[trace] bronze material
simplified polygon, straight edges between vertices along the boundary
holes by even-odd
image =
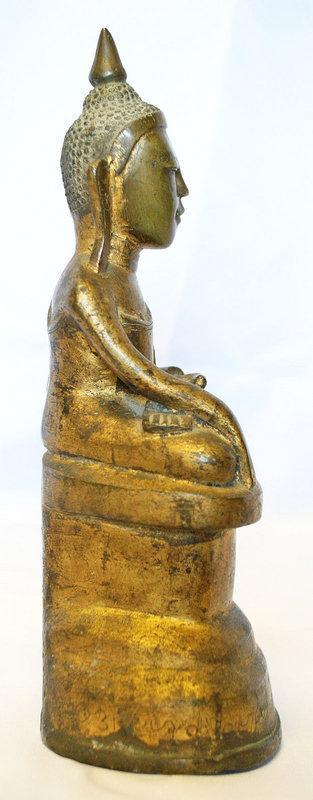
[[[100,34],[94,61],[89,76],[90,83],[94,86],[100,85],[111,80],[126,81],[127,74],[121,62],[113,39],[108,30],[103,29]]]
[[[66,135],[61,160],[66,193],[74,221],[77,241],[75,254],[60,279],[49,310],[48,325],[51,347],[50,377],[43,421],[43,438],[47,450],[43,462],[44,605],[44,678],[42,730],[44,742],[56,752],[92,764],[126,770],[150,772],[212,773],[247,769],[261,764],[276,752],[280,742],[280,721],[273,705],[265,659],[255,643],[249,622],[232,600],[236,527],[252,523],[260,518],[262,497],[240,426],[227,406],[204,389],[207,380],[196,372],[186,375],[177,367],[158,368],[155,361],[151,317],[135,277],[140,249],[170,245],[183,212],[182,198],[189,194],[167,136],[165,118],[158,109],[142,101],[128,83],[111,35],[103,30],[90,76],[94,87],[86,99],[82,115]]]

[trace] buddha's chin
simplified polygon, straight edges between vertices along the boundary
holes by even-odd
[[[146,238],[144,246],[151,248],[164,249],[168,248],[172,243],[175,237],[176,233],[177,227],[180,221],[176,215],[172,219],[171,224],[159,231],[154,233],[154,235]]]

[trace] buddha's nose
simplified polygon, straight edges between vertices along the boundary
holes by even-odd
[[[180,168],[176,173],[177,192],[180,197],[188,196],[189,192],[188,188],[185,183],[181,173]]]

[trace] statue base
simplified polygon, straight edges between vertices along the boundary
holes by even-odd
[[[194,519],[183,511],[188,482],[166,479],[172,494],[171,526],[162,524],[169,497],[159,495],[159,525],[125,522],[126,504],[114,502],[114,493],[124,485],[130,518],[133,498],[130,480],[144,493],[155,476],[131,476],[127,470],[114,470],[95,462],[46,454],[44,461],[43,502],[44,562],[44,682],[42,720],[42,739],[54,752],[86,763],[121,770],[151,773],[188,773],[199,774],[238,771],[256,767],[274,755],[280,744],[280,722],[274,707],[265,660],[255,642],[249,621],[232,601],[235,549],[235,529],[212,530],[209,525],[195,528]],[[204,487],[193,506],[199,523],[202,501],[213,503],[212,487]],[[158,514],[152,497],[146,515]],[[97,496],[97,507],[90,509]],[[142,503],[138,514],[145,514]]]
[[[279,717],[277,713],[275,726],[268,737],[227,749],[225,745],[221,751],[212,752],[211,741],[205,738],[194,740],[186,744],[166,743],[161,747],[150,747],[126,734],[121,734],[105,738],[91,738],[71,735],[61,731],[46,730],[42,724],[42,738],[47,747],[62,756],[94,766],[122,771],[151,774],[190,774],[199,775],[216,774],[246,771],[261,766],[275,755],[281,743],[281,729]]]

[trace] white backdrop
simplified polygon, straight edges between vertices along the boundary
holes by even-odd
[[[12,0],[2,11],[1,57],[2,61],[2,155],[1,205],[2,285],[1,502],[3,518],[3,568],[4,602],[12,598],[4,617],[9,655],[5,675],[6,698],[17,697],[13,706],[5,705],[7,726],[24,732],[19,739],[21,770],[13,777],[6,757],[6,776],[12,797],[49,800],[59,774],[58,797],[77,798],[81,777],[88,775],[89,798],[98,781],[103,797],[111,798],[113,775],[64,762],[44,750],[39,743],[37,711],[40,704],[40,516],[40,425],[48,373],[47,310],[58,276],[73,253],[74,233],[62,186],[59,162],[64,133],[81,111],[83,99],[89,90],[88,75],[101,26],[110,28],[131,84],[144,99],[162,108],[168,121],[168,131],[190,191],[175,242],[169,250],[142,253],[138,277],[154,317],[157,363],[179,365],[187,372],[196,370],[208,375],[208,389],[229,404],[242,425],[266,499],[262,524],[240,532],[236,598],[250,617],[268,659],[277,703],[284,719],[285,747],[272,765],[246,776],[198,779],[198,789],[215,797],[231,797],[265,797],[268,783],[278,781],[282,798],[296,797],[301,773],[304,800],[312,798],[308,774],[309,732],[308,693],[311,687],[312,615],[310,611],[312,480],[312,302],[313,122],[312,99],[313,65],[313,0],[202,0],[149,3],[121,0],[115,5],[103,2]],[[147,785],[152,798],[181,796],[192,797],[191,780],[116,777],[115,796],[144,797]],[[24,777],[32,753],[32,788]],[[293,778],[286,778],[291,762]],[[49,773],[49,787],[42,782]]]

